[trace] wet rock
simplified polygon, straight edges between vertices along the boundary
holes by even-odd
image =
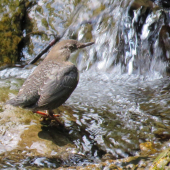
[[[84,155],[78,153],[78,151],[75,146],[70,139],[67,129],[62,128],[57,125],[55,126],[51,125],[47,126],[40,125],[40,116],[37,115],[28,110],[17,107],[13,107],[9,105],[5,105],[4,103],[8,98],[9,92],[13,92],[7,87],[1,88],[0,106],[1,104],[0,117],[0,156],[4,162],[3,167],[7,162],[6,158],[8,157],[10,161],[18,162],[27,157],[31,160],[28,161],[33,161],[33,164],[37,165],[38,160],[42,163],[44,161],[39,158],[50,159],[54,159],[63,164],[70,165],[77,161],[83,160],[85,159]],[[55,166],[49,165],[49,167],[57,167],[57,165]],[[37,166],[41,166],[43,164],[39,163],[41,164]],[[14,155],[12,157],[8,155]],[[36,159],[37,157],[40,159]]]
[[[169,169],[170,157],[170,149],[169,148],[161,152],[158,156],[154,161],[150,167],[150,169],[148,170],[163,169],[167,170],[166,169],[168,170]]]
[[[35,123],[37,121],[36,115],[34,118],[34,115],[31,115],[31,112],[26,110],[26,111],[19,108],[14,108],[11,106],[4,106],[2,107],[3,111],[0,112],[0,135],[1,133],[0,139],[0,143],[1,153],[5,152],[10,151],[18,147],[18,144],[21,139],[21,135],[30,125]],[[34,119],[35,117],[36,119]]]
[[[154,131],[154,133],[158,138],[159,136],[162,140],[165,139],[169,139],[170,135],[170,130],[169,129],[159,128],[158,129]]]
[[[39,121],[40,117],[34,114],[30,111],[25,110],[20,108],[15,108],[8,105],[3,107],[4,111],[0,113],[0,144],[0,154],[5,165],[7,162],[6,158],[8,157],[9,161],[20,162],[23,158],[27,162],[31,162],[33,166],[37,166],[39,167],[44,166],[51,167],[55,168],[62,165],[69,166],[76,164],[74,163],[82,162],[88,158],[82,154],[80,154],[78,150],[71,140],[67,130],[57,126],[42,126]],[[8,155],[14,155],[12,157]],[[26,157],[30,159],[28,161]]]
[[[156,153],[155,145],[151,142],[145,142],[147,143],[142,143],[140,144],[140,148],[142,152],[141,154],[144,155],[152,154]]]
[[[146,157],[127,157],[129,158],[114,160],[110,160],[96,164],[88,165],[84,167],[76,166],[78,167],[73,167],[64,168],[62,167],[56,169],[58,170],[89,170],[93,169],[93,170],[110,169],[135,169],[140,170],[140,168],[143,169],[148,169],[150,164],[150,160]]]

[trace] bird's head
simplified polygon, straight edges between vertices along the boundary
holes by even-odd
[[[71,53],[77,50],[91,45],[95,43],[93,42],[82,43],[75,40],[70,39],[68,40],[64,40],[58,43],[59,46],[61,43],[61,49],[65,49],[70,50]]]
[[[77,40],[69,39],[67,40],[63,40],[56,44],[52,49],[47,57],[49,58],[53,58],[58,59],[63,61],[67,61],[69,58],[71,53],[77,50],[91,45],[95,43],[94,42],[90,42],[84,43],[78,42]]]

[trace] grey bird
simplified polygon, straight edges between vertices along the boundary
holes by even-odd
[[[69,60],[71,53],[78,49],[80,49],[91,45],[95,42],[82,43],[75,40],[70,39],[61,41],[54,46],[43,61],[42,61],[24,83],[19,91],[18,95],[14,98],[6,102],[6,104],[10,104],[14,106],[21,106],[22,108],[26,108],[30,109],[34,112],[46,116],[50,117],[52,120],[57,118],[52,114],[54,114],[53,110],[63,104],[69,97],[76,87],[78,83],[78,70],[76,66],[71,62]],[[38,111],[40,110],[47,110],[48,114]]]

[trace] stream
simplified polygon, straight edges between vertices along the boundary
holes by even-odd
[[[50,36],[45,37],[37,35],[30,35],[29,43],[23,46],[21,62],[26,63],[45,46],[45,44],[54,38],[50,34],[61,34],[65,28],[70,27],[70,30],[65,33],[63,39],[74,38],[82,42],[95,41],[94,45],[78,51],[72,54],[71,61],[76,64],[80,72],[79,84],[65,104],[59,108],[62,120],[64,124],[65,128],[53,125],[44,125],[40,123],[40,116],[35,115],[31,111],[4,105],[5,102],[16,95],[23,82],[34,69],[39,62],[27,68],[13,67],[8,67],[0,70],[0,156],[0,169],[60,169],[70,167],[75,168],[84,167],[95,164],[99,164],[106,161],[106,165],[101,165],[107,167],[109,160],[117,160],[132,157],[141,157],[138,163],[138,168],[149,169],[156,156],[162,151],[170,147],[170,92],[169,62],[170,56],[170,28],[169,24],[170,18],[169,9],[158,3],[147,0],[136,0],[132,1],[128,0],[115,0],[99,1],[101,0],[81,1],[39,0],[27,11],[30,21],[32,18],[32,31],[43,31]],[[132,168],[137,164],[133,163],[124,165],[121,161],[114,166],[121,168]],[[26,27],[23,32],[24,37],[28,30]],[[81,5],[80,9],[76,11],[78,5]]]

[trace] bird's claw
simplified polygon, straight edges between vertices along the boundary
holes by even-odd
[[[60,125],[63,126],[63,125],[57,117],[61,117],[60,116],[59,114],[47,113],[46,113],[39,111],[35,111],[33,112],[39,114],[43,117],[40,118],[43,120],[40,120],[42,124],[50,124],[52,121],[53,123],[56,122]]]
[[[58,119],[57,120],[55,116],[48,115],[46,116],[42,116],[40,122],[42,122],[40,123],[44,125],[55,124],[53,123],[57,124],[56,123],[63,126],[63,125]]]

